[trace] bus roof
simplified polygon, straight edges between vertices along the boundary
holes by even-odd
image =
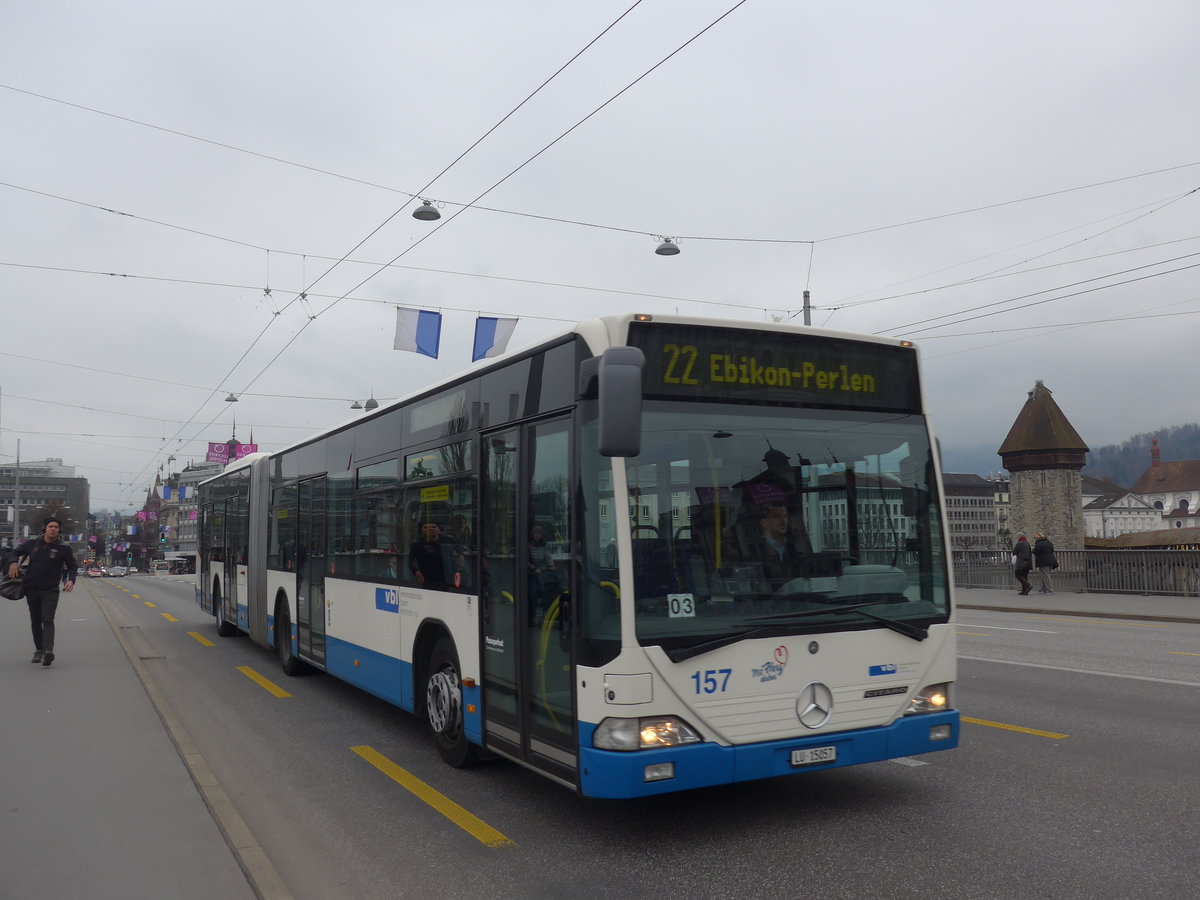
[[[393,410],[425,395],[438,392],[527,356],[531,356],[574,336],[580,336],[594,353],[612,346],[625,345],[630,323],[635,321],[726,328],[738,328],[798,334],[815,333],[825,337],[874,343],[892,346],[912,346],[911,342],[892,337],[822,329],[789,322],[753,322],[742,319],[730,319],[668,314],[647,314],[627,312],[585,320],[564,328],[537,342],[507,352],[495,358],[483,360],[451,376],[423,386],[397,398],[382,403],[368,415],[355,417],[310,435],[272,453],[261,452],[247,455],[229,464],[222,472],[200,482],[206,484],[249,466],[256,459],[282,455],[387,414]]]

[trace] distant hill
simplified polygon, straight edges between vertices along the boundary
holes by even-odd
[[[1094,477],[1112,481],[1125,488],[1131,487],[1151,464],[1151,439],[1158,438],[1161,461],[1200,459],[1200,424],[1187,424],[1162,428],[1155,431],[1136,435],[1122,443],[1094,448],[1088,453],[1084,473]]]
[[[1161,461],[1200,459],[1200,424],[1188,424],[1161,428],[1154,431],[1134,436],[1122,443],[1093,448],[1087,455],[1084,473],[1096,478],[1113,482],[1125,488],[1131,487],[1150,465],[1152,439],[1158,437]],[[1007,475],[995,450],[998,445],[994,442],[984,445],[951,447],[943,444],[942,453],[943,471],[957,473],[975,473],[987,478],[996,474]]]

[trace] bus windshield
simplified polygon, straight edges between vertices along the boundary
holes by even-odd
[[[627,460],[633,556],[633,588],[638,642],[678,652],[728,637],[888,627],[920,640],[927,625],[948,619],[948,589],[931,451],[925,419],[917,414],[648,401],[641,454]]]

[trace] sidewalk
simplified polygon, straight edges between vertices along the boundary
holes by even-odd
[[[81,579],[73,593],[61,595],[56,620],[56,659],[51,667],[31,664],[33,648],[26,602],[0,600],[0,814],[0,899],[33,897],[129,900],[133,898],[253,898],[255,894],[190,775],[135,667],[142,665],[127,654],[113,627],[127,634],[137,632],[114,603]]]
[[[1036,590],[1025,596],[1019,596],[1015,582],[1012,589],[956,588],[958,608],[969,609],[1030,612],[1041,614],[1083,616],[1102,618],[1116,618],[1200,624],[1200,597],[1122,594],[1070,592],[1056,592],[1049,594],[1038,594]]]

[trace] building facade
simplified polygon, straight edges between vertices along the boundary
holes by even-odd
[[[63,507],[69,511],[72,523],[71,533],[84,535],[84,540],[70,543],[77,553],[85,549],[90,509],[90,486],[87,479],[75,476],[75,467],[64,465],[62,459],[48,459],[37,461],[21,461],[19,469],[14,465],[0,467],[0,543],[6,544],[15,538],[22,540],[41,531],[41,523],[30,520],[38,509]],[[19,481],[19,505],[16,503]]]
[[[943,473],[944,496],[951,548],[955,550],[996,550],[1002,548],[998,532],[994,483],[976,474]]]
[[[1152,441],[1150,465],[1129,491],[1155,510],[1162,516],[1161,528],[1186,528],[1200,526],[1200,460],[1161,461],[1158,442],[1156,438]]]

